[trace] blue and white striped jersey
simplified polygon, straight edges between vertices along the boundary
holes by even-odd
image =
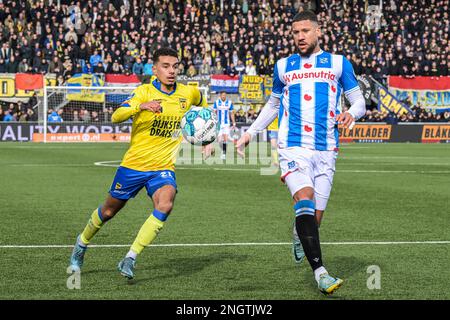
[[[235,109],[231,101],[227,99],[224,101],[219,98],[214,102],[213,109],[217,111],[218,119],[218,120],[220,127],[227,126],[229,126],[231,122],[230,119],[231,112]]]
[[[299,146],[317,150],[336,150],[338,146],[338,129],[335,117],[340,113],[340,97],[342,92],[347,93],[360,89],[351,63],[344,56],[332,54],[321,50],[307,57],[302,57],[297,54],[281,59],[276,64],[274,70],[272,96],[280,98],[278,143],[280,148]]]

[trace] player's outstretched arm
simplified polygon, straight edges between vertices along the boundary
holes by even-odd
[[[238,154],[243,158],[245,154],[244,149],[250,142],[252,138],[256,133],[261,131],[265,129],[275,119],[278,114],[280,103],[280,99],[272,95],[267,102],[257,118],[250,127],[241,137],[237,142],[235,146]]]
[[[139,112],[143,110],[146,110],[157,113],[161,112],[161,106],[159,102],[155,101],[149,101],[151,102],[146,102],[136,106],[132,107],[123,107],[125,106],[120,107],[113,113],[112,118],[112,122],[114,123],[118,123],[123,122],[127,120]]]
[[[118,123],[126,121],[131,117],[140,111],[138,106],[135,107],[120,107],[116,109],[112,115],[111,119],[113,123]]]

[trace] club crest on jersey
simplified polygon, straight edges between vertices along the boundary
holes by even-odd
[[[321,64],[325,64],[328,63],[328,58],[326,57],[322,58],[319,58]]]
[[[116,191],[117,190],[122,188],[122,185],[121,184],[117,182],[115,186]]]
[[[288,163],[288,170],[294,169],[296,166],[296,162],[294,161],[292,161]]]
[[[187,109],[187,99],[183,98],[180,98],[179,100],[180,106],[183,111]]]

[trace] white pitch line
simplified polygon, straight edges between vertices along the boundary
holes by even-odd
[[[346,173],[372,173],[389,174],[393,173],[404,174],[408,173],[423,174],[450,174],[450,170],[381,170],[358,170],[342,169],[338,169],[337,173],[341,172]],[[248,168],[218,167],[213,167],[206,165],[200,167],[190,166],[183,166],[181,165],[176,167],[176,170],[197,170],[204,171],[202,170],[225,171],[252,172],[259,172],[263,169],[272,168],[268,166],[257,168]],[[22,167],[89,167],[93,165],[91,164],[6,164],[7,166]],[[116,160],[112,161],[105,161],[95,162],[94,165],[98,166],[109,167],[119,167],[120,160]]]
[[[201,243],[179,244],[155,244],[150,247],[215,247],[238,246],[283,246],[292,245],[292,242],[276,242],[272,243],[268,242],[251,242],[245,243]],[[321,245],[404,245],[427,244],[450,244],[450,241],[357,241],[355,242],[322,242]],[[0,245],[0,248],[4,249],[13,248],[27,248],[31,249],[40,248],[72,248],[74,245]],[[130,247],[132,244],[111,244],[107,245],[90,245],[89,248],[115,248]]]

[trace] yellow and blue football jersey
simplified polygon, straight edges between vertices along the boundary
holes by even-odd
[[[278,116],[268,127],[267,129],[270,131],[278,131]]]
[[[123,103],[114,113],[112,117],[112,122],[121,122],[133,117],[130,147],[126,153],[120,166],[140,171],[174,170],[176,159],[182,139],[180,124],[182,118],[192,105],[207,107],[207,102],[197,87],[176,83],[172,92],[168,93],[161,91],[161,83],[155,79],[151,83],[142,85],[136,88],[128,100]],[[156,113],[146,110],[140,111],[140,104],[150,101],[159,101],[162,108],[162,112]]]

